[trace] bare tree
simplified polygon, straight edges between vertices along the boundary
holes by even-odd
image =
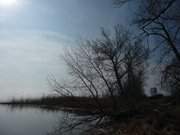
[[[180,6],[180,1],[178,0],[117,0],[116,4],[124,4],[124,3],[132,1],[136,3],[137,4],[134,4],[139,6],[139,11],[137,11],[135,15],[134,13],[136,19],[134,20],[135,22],[142,31],[145,36],[148,37],[154,37],[159,40],[158,45],[158,47],[160,47],[164,49],[166,48],[166,52],[165,50],[163,56],[167,55],[167,53],[171,53],[171,51],[180,62],[180,52],[179,48],[180,36],[180,9],[179,4]]]
[[[144,78],[142,77],[144,74],[144,64],[147,58],[148,54],[148,49],[145,48],[141,40],[133,38],[130,33],[119,26],[115,26],[114,33],[113,35],[108,34],[103,28],[102,31],[102,37],[96,40],[89,41],[83,42],[77,47],[75,47],[68,51],[64,57],[64,59],[68,66],[70,70],[71,75],[75,81],[75,86],[71,87],[71,91],[77,90],[77,88],[93,98],[97,104],[97,107],[103,115],[105,111],[102,104],[100,99],[105,95],[109,97],[112,102],[112,108],[115,113],[118,107],[118,101],[119,97],[125,94],[129,95],[128,94],[127,86],[131,87],[131,91],[137,94],[138,93],[142,96],[143,88],[143,84]],[[65,91],[69,93],[70,90],[66,88],[60,84],[58,84],[58,89],[56,89],[57,92],[62,93],[61,91]],[[139,87],[135,86],[136,83]]]
[[[145,68],[144,62],[148,59],[149,53],[149,49],[144,48],[141,40],[138,41],[136,41],[133,46],[127,46],[127,51],[125,55],[125,64],[127,72],[127,80],[125,84],[125,90],[127,95],[132,98],[133,97],[135,97],[142,96],[143,92],[144,80],[145,80],[144,76]]]
[[[178,0],[116,0],[121,4],[123,4],[130,1],[134,1],[139,7],[139,9],[135,15],[135,24],[139,27],[142,32],[142,36],[146,39],[154,40],[152,43],[157,45],[153,48],[159,53],[158,56],[163,64],[165,68],[164,70],[163,68],[163,82],[169,82],[169,78],[174,81],[175,81],[175,79],[177,84],[178,82],[176,78],[172,72],[175,72],[175,70],[179,71],[179,66],[175,68],[174,67],[174,60],[180,62],[180,5],[180,1]],[[175,89],[172,87],[176,85],[171,85],[172,89]],[[179,72],[177,72],[178,76],[180,76]]]
[[[175,93],[177,94],[179,85],[179,81],[178,79],[180,75],[180,71],[179,73],[180,68],[179,64],[180,60],[180,9],[179,4],[180,6],[180,1],[176,0],[146,0],[145,2],[141,1],[140,12],[140,13],[136,21],[139,27],[147,37],[152,37],[156,40],[157,44],[157,48],[160,48],[162,53],[161,52],[160,58],[165,66],[165,70],[163,68],[162,81],[168,90],[170,86],[172,94]]]
[[[163,57],[164,56],[168,54],[168,53],[171,54],[173,53],[176,58],[180,61],[179,43],[180,39],[180,15],[179,17],[180,11],[180,7],[178,6],[180,3],[178,0],[144,0],[146,1],[141,1],[139,14],[136,20],[136,22],[145,35],[149,37],[152,36],[154,36],[159,42],[158,41],[158,46],[164,49],[165,49]]]
[[[180,63],[175,57],[174,60],[168,65],[166,67],[163,72],[163,74],[162,85],[166,87],[166,89],[168,89],[172,95],[178,97],[179,99],[180,95],[179,91],[180,87]],[[167,83],[164,83],[165,82]]]

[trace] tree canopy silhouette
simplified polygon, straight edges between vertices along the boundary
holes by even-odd
[[[89,96],[93,97],[101,111],[103,111],[102,105],[99,100],[102,97],[110,97],[112,102],[112,106],[114,111],[118,108],[118,99],[123,96],[139,99],[138,98],[143,96],[145,63],[148,57],[148,49],[144,46],[142,41],[136,37],[136,39],[126,30],[119,26],[115,26],[113,34],[108,34],[103,28],[101,33],[101,38],[95,40],[82,42],[78,47],[74,47],[70,50],[65,53],[64,59],[70,70],[71,75],[72,75],[75,82],[71,88],[67,90],[63,85],[59,84],[59,89],[55,89],[61,93],[63,91],[67,92],[72,91],[71,92],[79,90]]]

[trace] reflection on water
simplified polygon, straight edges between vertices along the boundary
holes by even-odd
[[[47,135],[47,133],[52,132],[62,118],[63,119],[66,115],[66,113],[61,111],[47,111],[42,109],[36,108],[14,108],[6,106],[0,106],[0,135]]]

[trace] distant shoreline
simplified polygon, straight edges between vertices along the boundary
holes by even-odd
[[[60,97],[54,96],[56,97],[50,96],[46,96],[48,97],[44,97],[33,99],[16,99],[4,102],[0,102],[0,105],[4,105],[9,106],[15,108],[16,108],[35,107],[47,110],[54,111],[62,110],[63,111],[75,113],[83,115],[93,115],[97,113],[96,106],[96,104],[92,98],[88,97]]]

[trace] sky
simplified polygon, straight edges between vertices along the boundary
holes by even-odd
[[[53,75],[59,80],[66,78],[67,71],[64,63],[60,56],[64,51],[67,46],[76,46],[76,41],[84,39],[92,39],[100,35],[100,28],[105,27],[103,28],[109,29],[118,24],[128,27],[130,25],[131,9],[129,5],[118,8],[113,5],[113,0],[18,0],[13,4],[1,4],[1,2],[8,0],[0,0],[0,93],[0,100],[7,100],[12,98],[31,97],[35,97],[48,94],[52,92],[48,82],[48,76]]]

